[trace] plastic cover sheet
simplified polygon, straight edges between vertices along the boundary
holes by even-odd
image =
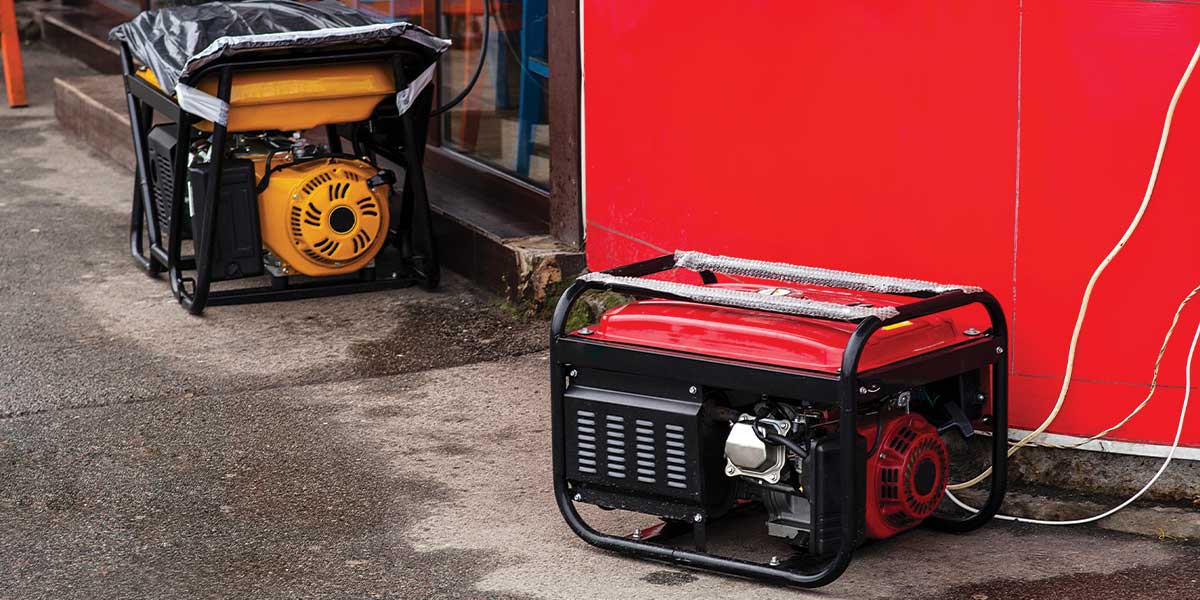
[[[110,39],[127,43],[134,56],[152,70],[164,91],[175,91],[180,82],[189,83],[189,75],[220,58],[247,52],[296,48],[387,46],[414,48],[426,52],[430,65],[451,43],[411,23],[384,23],[333,0],[302,2],[291,0],[245,0],[177,6],[143,12],[134,19],[115,28],[109,34]]]
[[[888,294],[905,294],[923,292],[942,293],[952,291],[961,291],[968,294],[982,292],[980,287],[944,284],[926,281],[865,274],[780,263],[711,255],[690,251],[675,251],[675,266],[697,271],[706,270],[723,274],[808,284]]]
[[[606,285],[615,285],[667,294],[706,304],[711,304],[786,314],[844,321],[854,321],[873,316],[885,320],[898,316],[898,310],[892,307],[849,306],[797,297],[767,295],[713,286],[702,286],[666,281],[633,277],[616,276],[603,273],[587,273],[579,279]]]

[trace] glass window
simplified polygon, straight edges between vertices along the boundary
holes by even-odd
[[[428,0],[343,0],[346,4],[388,20],[404,20],[427,27],[452,40],[454,44],[439,63],[440,102],[446,102],[460,94],[474,76],[485,44],[488,48],[482,70],[469,96],[441,117],[442,146],[545,189],[549,188],[548,61],[547,0],[487,0],[490,13],[485,41],[485,0],[441,0],[435,3]],[[425,5],[440,5],[440,17],[435,24],[423,11]]]
[[[490,31],[484,40],[484,0],[441,0],[441,33],[454,41],[442,63],[440,96],[443,102],[455,97],[464,89],[476,70],[480,55],[486,42],[487,50],[485,63],[473,90],[463,102],[444,115],[442,122],[442,145],[542,188],[549,186],[549,166],[547,0],[490,0]]]
[[[388,21],[406,21],[428,28],[431,26],[424,17],[424,0],[342,0],[343,3],[362,11]]]

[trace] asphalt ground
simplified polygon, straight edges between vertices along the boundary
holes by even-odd
[[[998,523],[961,537],[921,530],[862,548],[844,578],[817,592],[802,592],[625,558],[587,546],[566,528],[551,499],[546,323],[514,317],[453,273],[438,293],[410,290],[284,303],[212,308],[202,319],[188,316],[174,303],[166,284],[136,271],[125,250],[131,175],[64,134],[53,119],[50,78],[86,72],[83,67],[36,46],[25,53],[34,107],[0,110],[0,598],[614,598],[864,598],[1011,599],[1200,598],[1200,549],[1186,541],[1134,536],[1091,528],[1062,529]],[[787,547],[762,535],[760,523],[745,522],[716,527],[714,546],[735,554],[784,555]],[[599,527],[622,533],[654,522],[634,515],[584,510]]]

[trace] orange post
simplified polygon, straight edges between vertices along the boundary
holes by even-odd
[[[9,106],[18,107],[27,105],[27,100],[24,82],[24,74],[20,50],[20,43],[16,20],[14,0],[0,0],[0,60],[3,66]]]

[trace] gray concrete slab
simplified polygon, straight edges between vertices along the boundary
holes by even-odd
[[[8,583],[8,597],[443,598],[742,598],[826,597],[835,598],[1040,598],[1053,589],[1063,598],[1151,598],[1196,578],[1198,548],[1171,540],[1126,536],[1087,528],[1065,530],[998,524],[964,537],[920,531],[862,549],[845,577],[818,594],[777,588],[625,558],[587,546],[566,530],[550,498],[546,354],[537,354],[412,374],[53,412],[0,420],[0,472],[7,484],[0,494],[0,578]],[[787,547],[764,536],[758,523],[719,531],[719,544],[736,553],[784,554]],[[653,522],[643,517],[588,510],[587,516],[606,529],[625,532]]]
[[[364,389],[378,389],[379,393],[352,392],[353,397],[372,398],[361,411],[405,406],[404,414],[376,420],[347,410],[340,422],[398,450],[392,468],[436,478],[448,488],[453,501],[440,504],[406,533],[405,538],[422,552],[471,550],[506,557],[475,585],[491,593],[522,593],[544,598],[779,598],[802,597],[863,598],[972,598],[973,593],[995,598],[1022,598],[1008,591],[1058,585],[1069,578],[1077,590],[1063,597],[1096,598],[1154,597],[1155,587],[1182,583],[1173,576],[1150,582],[1136,576],[1140,569],[1181,569],[1194,574],[1198,569],[1186,565],[1200,555],[1196,548],[1168,540],[1128,536],[1090,529],[1058,529],[998,523],[973,534],[958,536],[921,530],[862,549],[845,577],[817,594],[775,588],[628,559],[589,547],[570,532],[562,522],[550,494],[546,358],[545,354],[428,373],[415,388],[394,394],[378,388],[382,381],[363,382]],[[740,528],[717,528],[715,545],[737,554],[765,558],[787,554],[787,546],[764,535],[761,522],[751,522]],[[622,513],[587,510],[584,516],[608,531],[623,533],[654,524],[654,520]],[[1091,585],[1091,576],[1118,573],[1137,585]],[[445,410],[445,398],[456,400],[451,414]],[[473,438],[447,443],[473,431]]]
[[[1091,528],[1068,530],[997,524],[965,537],[919,531],[863,548],[845,577],[821,592],[799,592],[628,559],[589,547],[567,531],[550,498],[549,417],[545,324],[510,318],[489,299],[455,276],[436,295],[415,290],[265,305],[214,308],[203,318],[191,318],[175,305],[164,282],[151,280],[133,269],[124,246],[130,178],[121,167],[73,142],[53,121],[43,74],[32,70],[33,109],[0,110],[0,574],[0,598],[409,598],[910,598],[967,599],[1196,597],[1200,548],[1178,540],[1137,537]],[[719,528],[714,545],[741,554],[768,555],[787,552],[754,522]],[[619,533],[649,523],[640,516],[587,510],[587,517]],[[63,69],[60,58],[28,53],[28,63]]]

